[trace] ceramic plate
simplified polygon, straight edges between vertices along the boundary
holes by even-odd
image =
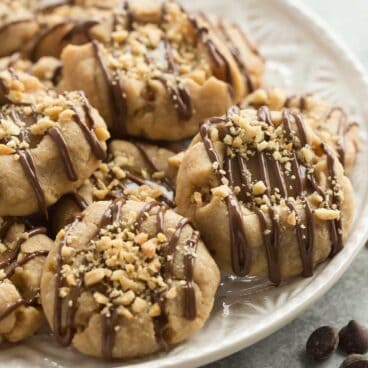
[[[368,129],[368,104],[361,101],[368,101],[368,79],[360,65],[351,54],[320,20],[294,0],[203,0],[199,2],[195,0],[185,0],[184,4],[189,7],[201,6],[203,10],[226,16],[241,24],[244,28],[259,45],[268,62],[267,69],[267,84],[275,86],[285,87],[294,92],[312,92],[347,109],[361,125],[363,144],[359,159],[358,167],[368,167],[368,155],[366,141]],[[276,289],[256,280],[225,279],[218,293],[217,301],[211,317],[204,329],[190,340],[174,349],[167,354],[160,354],[144,359],[121,364],[117,363],[112,365],[138,368],[197,367],[226,356],[250,345],[269,335],[292,320],[326,292],[342,275],[364,244],[368,233],[368,177],[363,170],[357,170],[353,177],[357,198],[357,214],[354,226],[346,248],[330,262],[320,267],[311,279],[298,279]],[[0,366],[13,367],[37,366],[42,367],[106,367],[106,363],[87,358],[68,349],[60,348],[46,332],[21,345],[2,349]]]

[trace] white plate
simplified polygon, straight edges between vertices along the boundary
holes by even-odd
[[[351,54],[320,20],[294,0],[184,0],[186,6],[199,6],[203,9],[228,17],[240,23],[259,44],[264,55],[269,60],[267,78],[269,84],[288,88],[294,92],[312,92],[342,106],[355,116],[361,125],[363,142],[358,167],[368,168],[368,154],[366,144],[368,126],[368,79],[360,65]],[[353,230],[346,248],[330,262],[320,267],[312,278],[296,280],[290,284],[277,288],[271,288],[253,280],[226,282],[220,289],[216,305],[211,318],[203,330],[187,342],[167,353],[126,364],[117,363],[112,366],[148,368],[183,367],[187,368],[199,366],[221,358],[257,342],[288,323],[320,297],[336,282],[348,267],[365,242],[368,232],[368,175],[362,170],[357,170],[353,176],[357,197],[357,215]],[[24,344],[1,350],[1,366],[14,367],[26,366],[53,367],[106,367],[108,364],[87,358],[68,349],[59,348],[49,335],[41,334]]]

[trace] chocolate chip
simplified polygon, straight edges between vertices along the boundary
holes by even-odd
[[[340,342],[339,346],[342,351],[348,354],[364,354],[368,352],[368,330],[363,326],[356,322],[357,321],[351,320],[349,324],[340,330],[339,334]]]
[[[368,368],[368,360],[362,355],[357,354],[353,354],[353,355],[348,356],[343,362],[340,367],[341,368]]]
[[[319,361],[327,359],[337,348],[339,340],[339,337],[336,329],[330,326],[323,326],[314,331],[309,338],[307,342],[306,348],[307,354],[309,358],[315,361]]]

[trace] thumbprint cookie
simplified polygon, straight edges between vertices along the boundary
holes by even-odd
[[[83,185],[75,192],[66,194],[54,207],[52,221],[54,233],[61,229],[90,204],[95,201],[112,200],[122,197],[145,202],[154,200],[165,202],[170,208],[174,206],[174,174],[167,161],[174,155],[172,151],[145,143],[131,141],[115,140],[109,143],[107,159],[101,163],[99,167]]]
[[[106,155],[106,146],[105,141],[109,136],[104,122],[96,110],[92,108],[82,92],[72,92],[59,95],[52,91],[47,89],[35,78],[23,73],[15,72],[11,69],[0,72],[0,216],[26,216],[38,211],[47,216],[47,207],[55,202],[63,195],[78,188],[93,172]]]
[[[126,2],[114,12],[109,42],[99,42],[95,40],[85,45],[68,45],[62,52],[63,72],[60,88],[64,90],[83,90],[94,105],[105,119],[113,137],[123,137],[128,135],[155,140],[173,141],[191,137],[198,132],[199,123],[206,118],[224,113],[233,103],[238,103],[249,93],[261,83],[264,66],[263,59],[238,27],[226,22],[212,22],[200,15],[186,12],[180,5],[172,1],[161,2],[150,0],[132,2]]]
[[[34,227],[26,220],[20,218],[8,217],[0,218],[0,337],[2,341],[17,342],[29,337],[39,330],[45,321],[44,316],[40,302],[40,286],[42,269],[47,255],[53,245],[53,241],[47,237],[45,228],[41,227]]]
[[[57,235],[56,242],[46,261],[41,283],[41,297],[47,319],[58,342],[65,346],[71,345],[84,354],[108,359],[137,357],[165,349],[188,338],[202,327],[210,314],[220,277],[218,268],[203,244],[197,231],[193,229],[188,220],[180,216],[163,204],[155,201],[146,203],[122,199],[95,202]]]
[[[350,181],[344,174],[344,170],[333,150],[316,135],[300,114],[288,109],[272,112],[267,108],[243,110],[233,106],[224,117],[213,118],[205,122],[182,159],[177,178],[176,204],[178,212],[187,217],[196,225],[210,251],[221,268],[238,276],[253,275],[269,279],[276,284],[289,277],[298,275],[311,276],[315,265],[335,255],[342,249],[348,234],[354,211],[354,194]]]

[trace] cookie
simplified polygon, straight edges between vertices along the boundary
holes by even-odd
[[[36,34],[39,28],[36,20],[34,16],[20,1],[14,0],[3,0],[0,4],[0,57],[6,56],[23,49],[25,44],[27,44]]]
[[[347,173],[350,174],[355,165],[359,151],[360,140],[359,137],[359,128],[358,124],[350,119],[348,115],[341,107],[330,104],[317,98],[312,95],[288,95],[285,91],[277,89],[263,90],[261,89],[250,95],[245,101],[244,105],[259,107],[266,105],[272,110],[281,110],[286,107],[297,113],[301,114],[305,120],[313,129],[320,139],[330,145],[337,154]]]
[[[42,269],[47,255],[53,245],[53,241],[47,237],[45,228],[31,226],[26,220],[8,217],[6,218],[0,218],[0,336],[2,341],[17,342],[33,335],[44,324],[44,317],[40,303],[39,297],[39,293]]]
[[[319,139],[299,115],[288,109],[278,112],[271,112],[266,108],[244,110],[234,107],[223,117],[210,119],[201,126],[200,133],[194,140],[182,159],[177,178],[176,204],[178,212],[189,218],[200,231],[207,246],[222,269],[239,276],[252,275],[268,278],[277,285],[284,279],[301,274],[306,277],[311,276],[315,265],[338,253],[342,249],[350,227],[354,211],[354,195],[352,187],[339,161],[330,148]]]
[[[258,49],[242,30],[238,24],[225,20],[220,17],[212,15],[207,15],[201,11],[198,15],[203,22],[215,32],[217,33],[222,40],[227,46],[239,68],[244,74],[247,91],[251,92],[255,90],[257,86],[261,85],[263,81],[263,75],[264,69],[259,63],[264,60]]]
[[[145,202],[155,200],[165,202],[169,207],[174,207],[174,174],[168,164],[168,159],[174,155],[172,151],[145,143],[116,140],[109,143],[108,157],[82,186],[74,193],[68,193],[54,206],[52,220],[54,233],[72,221],[75,216],[94,201],[113,200],[122,197]]]
[[[201,328],[207,319],[212,308],[220,277],[218,269],[199,237],[198,232],[193,229],[187,220],[158,202],[146,203],[120,199],[111,202],[103,201],[93,203],[73,222],[58,234],[55,245],[47,258],[41,283],[41,297],[46,316],[57,340],[64,346],[71,344],[82,353],[107,359],[138,357],[164,349],[185,340]]]
[[[59,88],[65,90],[82,89],[105,118],[113,137],[123,137],[128,135],[150,139],[172,141],[191,137],[198,132],[199,123],[205,118],[225,113],[228,107],[241,101],[244,96],[261,83],[264,65],[263,60],[242,34],[239,28],[225,22],[220,24],[230,40],[226,41],[224,34],[200,16],[188,13],[176,3],[171,1],[161,3],[150,0],[135,2],[128,2],[114,13],[114,20],[109,43],[92,42],[81,46],[68,45],[62,52],[63,70],[63,77]]]
[[[93,7],[103,9],[111,9],[120,4],[122,0],[21,0],[28,6],[35,11],[40,11],[51,10],[59,7],[66,6],[70,6]]]
[[[29,215],[39,210],[47,217],[47,207],[57,201],[62,195],[78,188],[93,172],[98,166],[101,159],[105,159],[106,153],[105,140],[109,137],[104,122],[97,112],[91,106],[83,94],[79,92],[72,92],[59,95],[50,90],[45,89],[41,83],[35,78],[23,73],[17,73],[12,70],[0,72],[0,170],[1,174],[0,183],[0,216],[24,216]]]
[[[35,16],[39,29],[32,43],[27,46],[27,52],[31,60],[35,61],[44,56],[48,56],[59,57],[62,50],[67,44],[82,44],[88,42],[92,39],[104,40],[103,35],[108,32],[103,30],[110,26],[112,19],[111,10],[102,8],[83,6],[62,3],[57,6],[44,6],[38,7]]]
[[[37,62],[33,63],[29,60],[22,57],[21,53],[15,53],[10,56],[1,58],[0,59],[0,70],[4,70],[11,69],[29,74],[37,78],[48,88],[54,88],[58,83],[60,79],[62,69],[61,68],[61,61],[53,57],[44,57],[40,58]]]

